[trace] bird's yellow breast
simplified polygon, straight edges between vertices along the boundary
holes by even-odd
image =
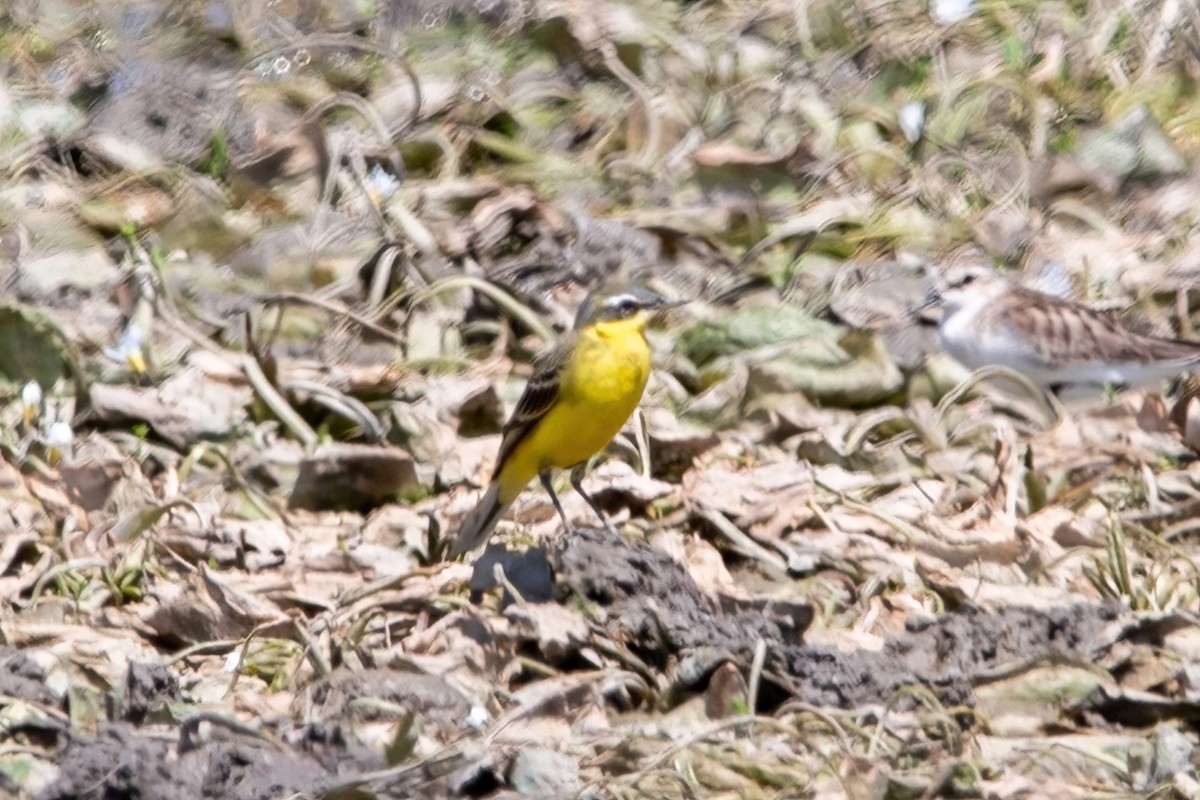
[[[585,461],[606,446],[624,425],[638,405],[646,385],[651,367],[650,351],[644,336],[645,321],[640,318],[598,323],[578,332],[578,341],[562,372],[558,401],[513,452],[500,475],[501,498],[507,501],[517,495],[533,477],[546,468],[567,468]]]

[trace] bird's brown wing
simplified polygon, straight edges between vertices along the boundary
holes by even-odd
[[[1097,359],[1114,363],[1151,363],[1157,361],[1193,361],[1200,357],[1200,347],[1196,343],[1141,335],[1125,329],[1110,315],[1061,298],[1040,296],[1026,289],[1020,289],[1011,295],[1012,302],[1003,311],[1014,324],[1032,333],[1031,340],[1038,359],[1051,366]]]
[[[562,371],[574,347],[574,335],[569,335],[554,348],[538,356],[533,363],[534,370],[510,418],[503,429],[503,437],[494,472],[493,479],[500,474],[501,469],[516,447],[555,404],[559,397]]]

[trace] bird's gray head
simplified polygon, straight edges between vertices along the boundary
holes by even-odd
[[[662,308],[680,305],[682,301],[671,301],[642,286],[622,286],[601,288],[589,294],[579,309],[574,326],[577,330],[599,322],[614,322],[646,315]]]

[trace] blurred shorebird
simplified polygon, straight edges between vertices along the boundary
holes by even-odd
[[[938,332],[945,351],[971,369],[994,365],[1008,367],[1046,388],[1083,384],[1129,386],[1151,384],[1200,366],[1200,343],[1138,334],[1123,327],[1106,314],[1068,300],[1017,285],[985,265],[965,265],[948,269],[940,278],[932,302],[940,302],[943,312]]]

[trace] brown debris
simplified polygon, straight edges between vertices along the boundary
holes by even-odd
[[[928,270],[970,256],[1159,336],[1195,340],[1199,250],[1192,22],[1185,3],[1122,4],[812,3],[444,2],[119,2],[8,3],[0,13],[0,691],[0,795],[19,798],[488,798],[1049,797],[1198,796],[1200,406],[1193,383],[1052,399],[1015,392],[997,378],[975,383],[939,346]],[[593,463],[585,481],[618,532],[604,532],[562,476],[551,476],[574,529],[564,527],[536,482],[511,505],[489,550],[471,563],[444,563],[445,547],[489,476],[500,430],[538,352],[566,329],[591,286],[632,280],[688,302],[649,324],[655,366],[639,415]]]

